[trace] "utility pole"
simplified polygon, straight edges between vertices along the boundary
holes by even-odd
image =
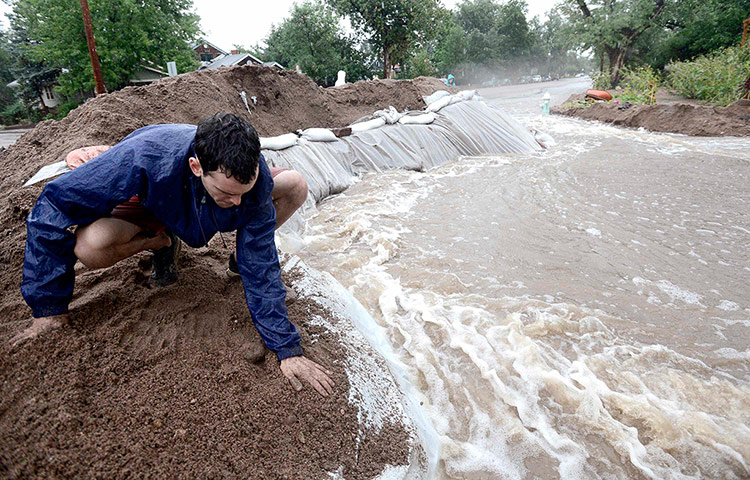
[[[96,50],[96,46],[93,31],[88,4],[87,0],[81,0],[81,4],[86,37],[95,80],[96,90],[97,95],[105,93],[105,88],[103,83],[101,69],[98,55]]]

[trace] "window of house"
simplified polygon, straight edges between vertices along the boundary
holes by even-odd
[[[210,61],[213,59],[213,55],[209,53],[205,53],[200,55],[201,61]]]

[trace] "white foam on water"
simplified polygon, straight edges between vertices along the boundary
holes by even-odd
[[[726,311],[735,311],[739,310],[739,306],[737,303],[727,300],[722,300],[717,306],[716,308]]]

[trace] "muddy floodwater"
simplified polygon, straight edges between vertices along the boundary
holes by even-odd
[[[695,138],[623,129],[539,113],[543,91],[550,91],[556,104],[588,85],[579,79],[482,91],[488,102],[505,110],[525,124],[554,136],[557,145],[541,153],[461,158],[426,172],[394,171],[368,175],[346,192],[322,202],[308,221],[299,255],[312,267],[329,272],[363,304],[386,333],[398,362],[403,364],[440,446],[436,478],[577,478],[731,479],[750,478],[750,140],[735,138]]]

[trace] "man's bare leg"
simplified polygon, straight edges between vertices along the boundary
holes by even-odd
[[[74,251],[79,260],[85,265],[92,269],[106,268],[118,262],[135,254],[149,249],[154,250],[171,245],[171,241],[164,231],[152,237],[144,235],[141,227],[121,219],[113,218],[103,218],[86,226],[78,228],[76,232],[76,243]]]
[[[152,237],[145,236],[139,226],[123,220],[112,218],[103,218],[83,227],[79,227],[76,231],[76,241],[74,252],[80,261],[89,268],[94,269],[106,268],[122,260],[142,251],[150,249],[156,250],[171,244],[170,238],[164,232]],[[68,314],[35,318],[31,326],[12,338],[11,343],[15,346],[35,337],[46,331],[58,328],[68,323]]]
[[[272,197],[277,216],[277,220],[276,229],[283,225],[305,201],[307,197],[308,191],[307,183],[299,172],[291,170],[280,172],[274,179],[274,187],[272,193]]]

